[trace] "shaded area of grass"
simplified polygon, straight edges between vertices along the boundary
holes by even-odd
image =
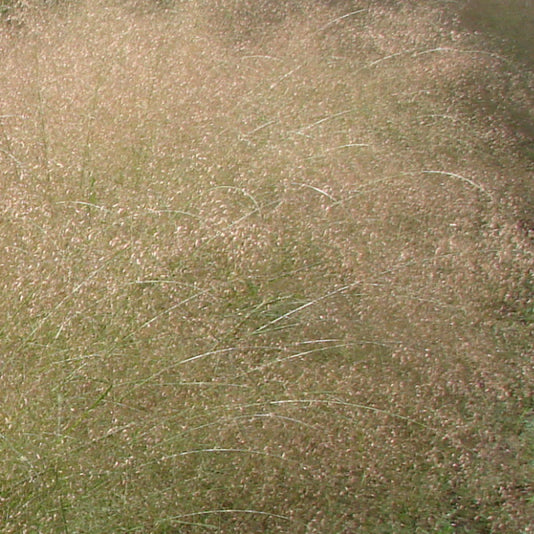
[[[484,32],[500,40],[500,45],[517,55],[521,60],[526,62],[530,67],[534,67],[534,8],[531,2],[522,0],[514,0],[510,1],[494,0],[483,1],[477,0],[468,0],[461,12],[462,21],[474,30]]]
[[[462,25],[483,35],[489,45],[497,52],[509,57],[517,59],[531,72],[534,65],[534,7],[531,2],[519,0],[503,2],[499,0],[480,2],[476,0],[469,0],[460,11],[460,20]],[[485,90],[479,80],[475,80],[474,84],[481,88],[476,103],[486,113],[493,114],[497,112],[504,116],[510,130],[514,130],[521,140],[519,148],[526,157],[534,162],[534,102],[532,98],[532,82],[530,82],[530,97],[525,101],[516,101],[512,99],[508,99],[503,95],[497,99],[491,97],[489,93]],[[531,227],[534,216],[534,208],[527,190],[521,194],[529,199],[525,211],[530,222],[526,225]]]
[[[0,356],[2,407],[0,418],[0,524],[4,532],[410,532],[528,532],[532,525],[533,411],[532,399],[533,245],[527,207],[532,183],[531,162],[522,149],[522,134],[508,127],[508,102],[528,103],[531,74],[488,48],[482,39],[460,28],[441,3],[321,2],[258,3],[258,19],[251,2],[120,2],[96,1],[33,11],[28,7],[0,36],[0,145],[1,199]],[[482,92],[497,105],[489,115],[478,106]]]

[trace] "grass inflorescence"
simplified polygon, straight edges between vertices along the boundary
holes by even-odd
[[[464,25],[457,2],[193,0],[93,0],[70,2],[0,2],[0,391],[0,524],[2,532],[131,533],[264,532],[327,533],[382,532],[533,533],[534,425],[532,347],[534,320],[534,197],[532,193],[532,74],[517,56]]]

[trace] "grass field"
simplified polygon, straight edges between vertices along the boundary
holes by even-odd
[[[472,20],[475,2],[306,0],[104,0],[4,2],[0,10],[0,526],[2,533],[293,533],[297,534],[416,533],[533,533],[534,517],[534,266],[534,80],[524,39],[520,53],[494,29],[499,18],[517,30],[519,20],[533,20],[531,2],[492,2],[479,29]]]

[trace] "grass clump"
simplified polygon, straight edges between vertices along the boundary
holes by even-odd
[[[527,132],[509,120],[511,105],[528,106],[532,73],[461,26],[450,3],[260,2],[235,2],[160,2],[97,0],[23,11],[23,24],[0,26],[0,138],[1,214],[0,351],[2,405],[0,435],[0,522],[3,532],[455,532],[530,532],[533,518],[532,471],[533,196]]]

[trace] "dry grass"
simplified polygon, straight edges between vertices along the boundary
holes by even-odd
[[[8,10],[10,20],[0,27],[1,316],[0,523],[3,533],[196,532],[394,533],[532,533],[534,442],[532,339],[534,320],[532,159],[527,131],[510,123],[511,110],[530,108],[533,76],[455,22],[455,4],[440,2],[306,2],[90,0],[42,7],[35,1]]]

